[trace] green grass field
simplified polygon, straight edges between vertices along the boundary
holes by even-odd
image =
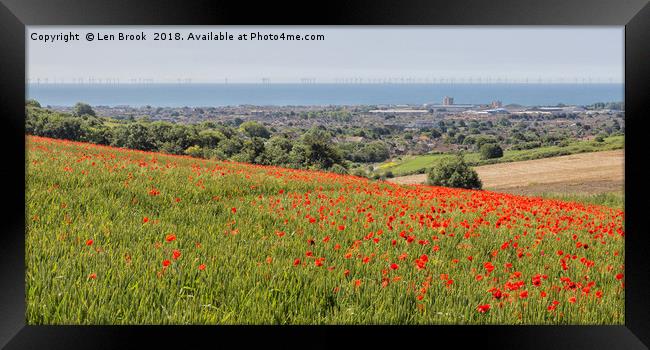
[[[497,193],[424,186],[404,186],[357,177],[166,155],[28,136],[26,187],[26,320],[29,325],[114,324],[624,324],[624,211],[602,206]]]
[[[624,210],[625,199],[623,193],[610,192],[612,193],[586,194],[569,194],[547,193],[536,194],[537,196],[545,198],[562,200],[563,201],[577,202],[585,204],[601,205],[621,210]]]
[[[482,160],[479,153],[475,152],[465,153],[465,161],[469,164],[474,166],[498,163],[519,161],[537,159],[581,153],[612,150],[624,148],[624,136],[613,136],[605,139],[604,142],[586,141],[576,141],[564,147],[556,146],[551,146],[543,147],[527,150],[506,150],[503,157],[496,159]],[[405,157],[400,161],[393,160],[385,163],[378,166],[376,172],[381,173],[390,171],[396,176],[400,176],[421,173],[432,167],[443,159],[453,157],[453,154],[430,154],[418,156]]]

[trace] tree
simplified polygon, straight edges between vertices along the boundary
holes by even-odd
[[[502,148],[498,145],[493,143],[486,143],[481,146],[480,149],[481,158],[484,159],[491,159],[503,157],[503,152]]]
[[[145,125],[135,122],[117,127],[115,131],[115,138],[113,141],[113,145],[115,146],[148,151],[154,150],[155,148],[150,136],[148,128]]]
[[[254,137],[249,140],[245,140],[239,154],[233,157],[233,160],[241,162],[252,163],[260,163],[261,159],[259,158],[264,154],[265,148],[263,139],[259,137]]]
[[[480,135],[475,137],[475,144],[478,150],[479,149],[485,144],[494,143],[498,142],[494,136],[488,135]]]
[[[250,137],[256,137],[265,138],[265,139],[270,137],[270,133],[267,128],[263,125],[255,121],[248,121],[241,124],[239,128]]]
[[[605,139],[608,135],[606,133],[602,133],[602,132],[598,134],[597,134],[594,139],[595,141],[601,143],[599,142],[604,142]]]
[[[431,169],[428,174],[428,181],[429,185],[470,189],[482,189],[482,184],[475,170],[471,169],[465,162],[463,157],[460,153],[458,156],[443,160]]]
[[[27,106],[36,107],[41,108],[41,106],[39,102],[37,100],[33,99],[28,99],[25,104]]]
[[[220,141],[226,138],[222,133],[216,130],[208,129],[206,130],[201,130],[198,134],[198,139],[200,143],[203,147],[210,148],[216,148]]]
[[[218,148],[221,154],[227,158],[229,158],[238,153],[243,148],[243,144],[241,140],[236,138],[228,138],[219,143]]]
[[[284,136],[273,136],[267,141],[265,145],[265,149],[264,153],[262,157],[262,164],[273,165],[281,165],[289,163],[289,155],[293,147],[291,140]]]
[[[73,115],[79,117],[79,116],[88,115],[95,116],[95,113],[91,106],[85,103],[79,102],[78,101],[73,108]]]
[[[315,166],[321,169],[328,169],[333,165],[342,162],[342,158],[337,149],[331,144],[331,137],[328,133],[318,129],[313,128],[303,135],[301,142],[307,146],[307,166]]]

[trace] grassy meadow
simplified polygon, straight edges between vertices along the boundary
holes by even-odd
[[[498,193],[423,186],[404,186],[352,176],[168,155],[28,136],[26,174],[26,285],[27,323],[31,325],[92,324],[624,324],[624,212],[620,209],[556,199],[530,198]],[[517,154],[505,152],[509,160]],[[411,169],[404,163],[400,171]]]
[[[548,146],[525,150],[505,150],[502,158],[483,160],[478,152],[469,152],[465,153],[465,161],[469,164],[474,166],[528,160],[546,158],[558,156],[589,152],[606,151],[624,148],[624,136],[612,136],[604,139],[604,142],[588,141],[574,141],[566,146]],[[454,157],[454,154],[443,153],[404,157],[400,160],[392,160],[381,164],[376,168],[376,172],[381,173],[390,171],[396,176],[408,175],[418,173],[422,173],[444,159]]]

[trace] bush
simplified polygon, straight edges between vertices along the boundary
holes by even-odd
[[[481,159],[491,159],[503,157],[503,151],[501,147],[499,145],[491,143],[486,143],[488,144],[483,144],[480,148]]]
[[[355,169],[352,174],[355,176],[362,177],[367,177],[367,175],[365,171],[363,169],[359,168],[357,169]]]
[[[78,117],[79,116],[88,115],[95,116],[95,113],[91,106],[85,103],[79,102],[77,103],[76,103],[73,109],[73,115]]]
[[[428,183],[431,185],[449,187],[471,189],[482,189],[482,184],[477,173],[466,164],[462,155],[457,156],[457,157],[449,159],[445,159],[432,168],[428,174]]]
[[[185,154],[190,156],[193,157],[199,158],[203,156],[203,151],[201,147],[197,145],[195,145],[188,147],[184,152]]]
[[[339,164],[334,164],[329,170],[334,173],[339,174],[348,174],[348,170],[343,166]]]
[[[27,101],[26,99],[26,104],[24,105],[28,106],[41,108],[41,107],[40,103],[37,100],[33,99],[28,99]]]

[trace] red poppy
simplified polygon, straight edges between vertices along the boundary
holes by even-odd
[[[490,273],[495,269],[494,265],[490,262],[485,262],[484,265],[485,270],[489,273]]]
[[[398,269],[399,267],[396,263],[392,263],[390,266],[391,269],[394,270]]]
[[[480,313],[485,313],[490,310],[490,304],[483,304],[485,305],[480,305],[477,307],[477,311]]]
[[[165,267],[169,266],[171,262],[169,261],[171,260],[164,260],[162,263],[163,266]]]
[[[198,268],[201,272],[202,271],[205,270],[206,266],[205,264],[200,264]]]
[[[176,240],[176,235],[174,234],[169,234],[166,236],[166,240],[167,242],[171,242],[175,240]]]
[[[147,223],[149,220],[149,218],[145,216],[144,218],[143,216],[143,223]]]
[[[181,256],[181,252],[178,250],[174,250],[173,253],[172,257],[176,260],[177,259]]]
[[[97,276],[96,273],[92,273],[90,274],[89,274],[88,278],[91,279],[96,279]]]
[[[618,274],[614,277],[618,280],[620,280],[625,276],[621,273]]]
[[[94,241],[92,239],[88,239],[86,242],[87,247],[88,246],[91,246],[92,245]]]
[[[294,266],[296,266],[300,265],[301,261],[300,259],[295,259],[293,263]]]
[[[234,215],[237,211],[237,208],[233,207],[232,206],[231,211]]]

